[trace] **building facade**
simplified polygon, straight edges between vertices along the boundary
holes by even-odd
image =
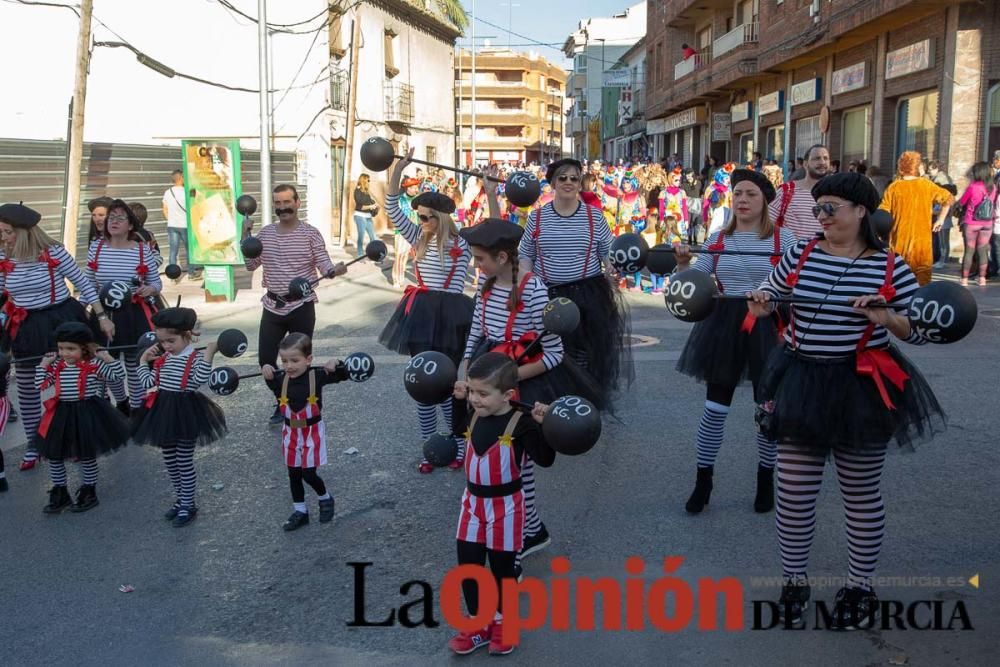
[[[481,49],[476,52],[475,87],[473,91],[473,60],[471,51],[461,51],[456,58],[455,97],[459,129],[457,147],[460,164],[467,166],[495,161],[532,162],[541,163],[559,158],[562,153],[561,138],[564,128],[563,108],[566,90],[567,72],[534,53],[519,53],[504,49]],[[473,119],[475,123],[475,154],[473,150]]]
[[[641,161],[649,159],[650,149],[646,134],[645,106],[646,92],[646,51],[644,36],[627,51],[607,74],[604,87],[606,104],[602,104],[601,125],[602,129],[603,157],[608,160]]]
[[[1000,3],[956,0],[674,0],[650,3],[647,76],[649,123],[646,131],[653,135],[656,157],[679,152],[687,165],[699,165],[706,155],[746,163],[755,150],[784,164],[819,141],[830,146],[833,159],[863,161],[892,173],[896,158],[903,150],[918,150],[928,159],[940,160],[957,180],[970,166],[1000,146]],[[689,44],[697,53],[684,56],[681,44]]]

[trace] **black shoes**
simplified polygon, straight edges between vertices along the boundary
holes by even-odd
[[[76,502],[70,507],[70,511],[74,513],[79,513],[88,511],[100,503],[96,495],[96,486],[87,484],[81,486],[77,493]]]
[[[183,527],[189,524],[195,520],[197,516],[197,507],[191,506],[193,507],[178,507],[172,522],[173,527]]]
[[[290,516],[282,526],[283,530],[287,532],[293,531],[309,523],[309,517],[308,513],[303,513],[296,510]]]
[[[70,494],[65,486],[53,486],[49,492],[49,503],[43,509],[43,513],[48,514],[58,514],[64,509],[72,504]]]
[[[836,595],[833,616],[834,622],[831,629],[843,631],[874,628],[878,619],[880,606],[875,592],[856,587],[842,587]]]
[[[280,410],[280,406],[275,405],[274,411],[269,419],[269,425],[280,425],[284,423],[284,418]]]
[[[7,480],[5,477],[1,477],[3,478],[0,478],[0,492],[7,492],[9,489],[9,485]]]
[[[328,523],[334,518],[335,510],[335,502],[333,497],[326,500],[319,500],[319,523]]]
[[[781,624],[785,627],[800,627],[804,621],[804,613],[808,607],[811,591],[810,586],[803,581],[787,581],[784,585],[778,603],[778,613]]]
[[[552,539],[543,523],[540,530],[537,534],[530,536],[524,536],[523,545],[520,556],[523,558],[531,554],[543,549],[550,545]]]
[[[766,468],[758,465],[756,494],[753,507],[755,512],[760,513],[766,513],[771,511],[774,506],[774,468]]]
[[[685,506],[686,511],[693,514],[700,513],[709,503],[711,492],[713,488],[713,481],[714,467],[698,467],[697,471],[696,486]]]

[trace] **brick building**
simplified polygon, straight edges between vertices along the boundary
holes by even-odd
[[[669,0],[649,3],[647,38],[647,129],[657,158],[674,152],[682,155],[686,164],[700,164],[705,155],[746,163],[754,149],[783,163],[815,142],[827,142],[835,160],[864,160],[891,172],[900,151],[913,149],[942,162],[957,180],[974,163],[1000,148],[1000,3],[961,0]],[[698,53],[685,59],[680,45],[687,43]]]

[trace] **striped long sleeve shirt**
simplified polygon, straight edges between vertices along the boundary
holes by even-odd
[[[133,247],[120,249],[111,247],[109,242],[96,239],[89,247],[87,265],[84,269],[84,273],[98,292],[106,282],[117,280],[132,284],[133,279],[139,277],[140,253],[141,248],[142,263],[146,268],[146,273],[141,278],[141,283],[162,290],[162,283],[158,270],[158,258],[149,245],[143,242],[137,244]]]
[[[532,261],[534,272],[549,286],[565,284],[592,277],[602,272],[602,260],[609,256],[612,239],[611,232],[600,212],[579,201],[577,209],[572,215],[563,217],[556,212],[551,202],[533,212],[529,217],[518,249],[519,255]]]
[[[6,289],[15,306],[29,310],[41,309],[64,301],[71,295],[66,284],[67,279],[75,286],[84,304],[90,304],[98,300],[98,292],[62,245],[56,244],[47,249],[49,259],[41,258],[29,261],[8,259],[5,254],[0,253],[0,291]]]
[[[161,390],[177,392],[186,391],[190,392],[197,391],[200,387],[208,382],[213,368],[203,357],[201,351],[196,350],[190,345],[178,354],[164,353],[165,360],[160,369],[158,383],[155,369],[148,364],[140,364],[138,368],[138,375],[141,385],[148,390],[157,387]],[[195,355],[186,383],[183,382],[184,374],[190,355]]]
[[[463,292],[472,256],[470,247],[465,240],[455,236],[444,248],[444,257],[439,251],[436,242],[429,243],[424,259],[416,262],[418,274],[424,286],[430,289],[458,293]],[[411,221],[401,207],[399,195],[389,195],[386,199],[386,208],[390,221],[411,246],[416,247],[424,234],[420,226]]]
[[[59,400],[64,402],[81,401],[89,398],[102,396],[106,388],[105,381],[114,381],[124,379],[125,372],[121,362],[109,364],[98,358],[78,364],[67,364],[58,360],[47,366],[36,366],[34,382],[36,388],[41,390],[45,386],[55,385],[57,373],[59,378],[60,391]],[[85,364],[89,368],[83,394],[80,393],[79,378]]]
[[[302,220],[291,232],[283,233],[278,223],[271,223],[261,230],[258,237],[263,246],[263,252],[258,258],[245,258],[245,267],[251,272],[263,266],[263,285],[266,290],[279,295],[287,294],[290,281],[296,278],[312,279],[318,275],[327,275],[334,267],[320,231]],[[266,310],[278,315],[285,315],[306,302],[314,302],[318,299],[314,291],[306,297],[278,307],[272,297],[266,294],[261,299]]]
[[[718,255],[718,264],[715,268],[714,255],[706,253],[699,255],[692,268],[710,274],[714,273],[723,291],[730,294],[739,294],[758,289],[761,282],[765,280],[774,268],[769,257],[761,256],[727,255]],[[774,252],[774,240],[772,236],[761,240],[757,232],[737,232],[725,238],[725,250],[736,250]],[[782,229],[779,238],[781,251],[786,251],[797,242],[792,232]],[[720,232],[716,232],[709,236],[703,246],[708,247],[717,242]]]

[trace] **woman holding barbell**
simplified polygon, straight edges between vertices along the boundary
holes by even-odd
[[[445,354],[457,364],[461,361],[472,320],[473,301],[463,293],[472,256],[468,243],[460,237],[451,215],[455,209],[455,202],[446,195],[434,192],[424,192],[413,199],[411,203],[420,224],[413,223],[400,207],[400,181],[413,153],[412,147],[405,158],[398,160],[389,179],[386,203],[388,216],[399,233],[414,249],[414,270],[418,285],[408,285],[394,313],[380,335],[379,342],[395,352],[412,356],[427,351],[437,351]],[[417,407],[421,439],[425,441],[438,431],[437,406],[418,403]],[[453,421],[451,398],[440,404],[448,433]],[[424,458],[417,469],[424,474],[434,471],[431,463]],[[450,467],[454,469],[462,468],[461,447],[460,456]]]
[[[69,321],[89,322],[84,306],[70,295],[66,282],[67,278],[77,288],[83,301],[91,305],[97,317],[101,333],[106,337],[114,337],[115,326],[103,311],[96,291],[64,247],[46,234],[38,225],[42,215],[21,204],[5,204],[0,207],[0,246],[11,248],[10,254],[0,250],[0,291],[6,289],[9,297],[3,309],[6,320],[0,347],[11,351],[14,358],[41,357],[53,347],[53,333],[59,324]],[[36,433],[42,412],[40,392],[34,385],[34,362],[16,362],[19,405],[28,447],[21,465],[23,471],[36,466],[38,456],[35,446]]]
[[[900,446],[910,445],[915,438],[928,437],[945,424],[943,411],[922,374],[890,342],[889,332],[906,343],[925,344],[929,339],[893,308],[865,306],[889,303],[906,306],[919,286],[908,264],[886,248],[875,233],[869,217],[879,206],[879,196],[870,181],[858,173],[828,175],[813,187],[814,210],[823,232],[813,240],[799,242],[782,259],[758,290],[749,293],[752,313],[758,317],[771,316],[771,298],[787,296],[816,298],[815,302],[794,304],[784,348],[772,354],[760,385],[765,403],[758,408],[758,422],[778,443],[777,529],[785,582],[779,602],[779,613],[794,624],[800,620],[811,596],[806,573],[815,525],[815,509],[826,458],[832,454],[845,508],[849,564],[848,584],[836,594],[835,621],[842,628],[856,628],[878,612],[878,600],[871,584],[882,542],[885,518],[880,482],[889,441],[894,438]],[[852,305],[837,304],[836,297]]]
[[[159,296],[162,286],[157,263],[157,257],[151,246],[138,236],[139,221],[124,201],[117,199],[110,204],[103,231],[90,245],[84,273],[98,291],[115,327],[115,335],[109,346],[133,345],[143,333],[153,331],[152,316],[164,306]],[[138,378],[138,355],[134,350],[123,353],[128,385],[127,395],[123,381],[111,382],[110,387],[120,410],[126,414],[142,405],[144,390]]]
[[[745,301],[719,301],[709,318],[697,323],[692,330],[677,365],[677,371],[706,383],[707,389],[704,411],[697,431],[697,474],[695,487],[684,508],[690,513],[699,513],[708,504],[713,487],[714,464],[723,440],[725,423],[737,385],[749,379],[757,400],[761,374],[770,353],[779,343],[777,317],[754,320]],[[734,214],[724,229],[709,236],[705,244],[712,250],[735,250],[780,253],[795,244],[795,237],[789,231],[776,229],[770,218],[767,205],[777,196],[774,187],[762,173],[738,168],[731,175]],[[695,262],[694,269],[714,275],[721,292],[741,293],[755,289],[771,272],[779,257],[726,254],[705,254]],[[754,509],[761,514],[773,509],[773,478],[776,453],[775,443],[758,432],[757,441],[758,454],[757,485]],[[687,269],[691,258],[690,247],[681,245],[676,248],[678,270]]]

